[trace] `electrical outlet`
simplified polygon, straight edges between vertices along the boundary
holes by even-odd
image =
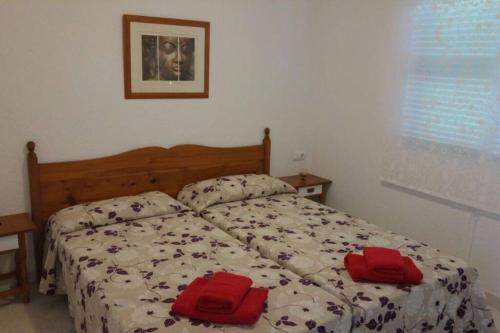
[[[304,161],[306,156],[305,152],[299,151],[295,151],[297,152],[293,152],[292,156],[292,160],[295,161]]]

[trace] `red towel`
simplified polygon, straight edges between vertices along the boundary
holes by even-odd
[[[404,260],[407,271],[404,282],[411,284],[420,284],[423,278],[423,274],[410,257],[405,256],[403,259]]]
[[[234,312],[238,307],[248,292],[253,282],[250,278],[225,272],[216,272],[206,285],[199,295],[199,299],[197,305],[197,309],[201,311],[214,313],[229,314]]]
[[[370,271],[367,267],[365,259],[363,256],[352,253],[348,253],[344,259],[345,265],[352,279],[357,282],[366,282],[389,283],[398,283],[419,284],[423,278],[423,274],[416,266],[411,258],[407,257],[403,257],[406,269],[406,273],[398,274],[387,274]]]
[[[222,314],[199,311],[196,306],[200,293],[210,280],[203,278],[197,278],[178,296],[171,310],[180,315],[199,320],[225,324],[244,324],[248,325],[253,324],[258,320],[263,310],[264,303],[267,298],[268,292],[267,288],[251,288],[234,313],[230,314]]]
[[[363,250],[363,254],[367,267],[369,271],[373,271],[378,273],[389,274],[393,274],[400,275],[401,273],[405,273],[406,269],[405,263],[402,256],[397,250],[379,247],[365,247]]]

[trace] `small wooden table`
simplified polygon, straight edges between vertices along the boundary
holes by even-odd
[[[304,197],[313,198],[319,198],[319,202],[323,204],[326,202],[326,195],[328,188],[332,182],[331,180],[310,174],[303,176],[297,175],[282,177],[280,177],[281,180],[293,186],[297,190],[299,195]]]
[[[0,216],[0,255],[11,253],[15,253],[16,265],[15,271],[7,273],[0,274],[0,280],[15,277],[17,278],[18,285],[15,287],[4,291],[0,291],[0,297],[5,297],[15,295],[20,293],[24,302],[29,303],[29,288],[27,276],[26,259],[26,233],[31,232],[36,230],[36,226],[32,221],[27,213],[5,216]]]

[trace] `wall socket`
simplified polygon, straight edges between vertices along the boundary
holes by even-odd
[[[304,161],[306,156],[305,152],[299,151],[294,151],[292,155],[292,160],[295,161]]]

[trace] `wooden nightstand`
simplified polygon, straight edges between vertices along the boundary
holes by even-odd
[[[304,177],[297,175],[282,177],[280,177],[281,180],[293,186],[297,190],[299,195],[304,197],[313,198],[319,198],[319,202],[324,204],[326,200],[326,195],[328,188],[332,182],[331,180],[319,177],[311,174],[308,174]]]
[[[20,214],[5,216],[0,216],[0,255],[11,253],[15,253],[16,265],[16,269],[12,272],[0,274],[0,280],[15,277],[17,278],[18,286],[4,291],[0,291],[0,297],[5,297],[14,295],[20,293],[24,302],[29,302],[29,289],[27,277],[26,258],[26,233],[31,232],[36,230],[36,226],[27,213]]]

